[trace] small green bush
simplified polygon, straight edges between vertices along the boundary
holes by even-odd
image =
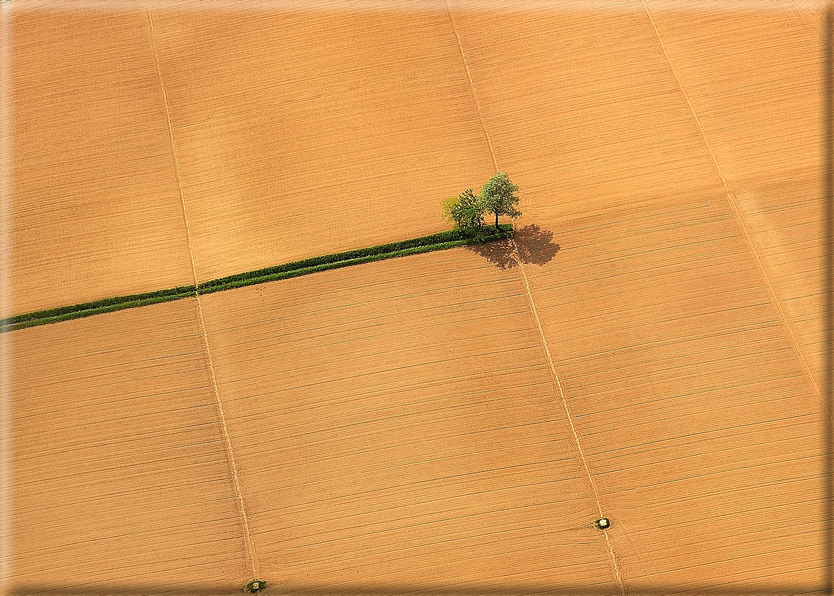
[[[256,579],[251,581],[246,585],[244,590],[250,593],[255,593],[259,592],[263,590],[267,587],[267,581]]]

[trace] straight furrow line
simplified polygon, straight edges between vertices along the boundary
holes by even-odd
[[[662,37],[645,1],[641,0],[642,5],[657,38],[661,51],[676,84],[684,99],[723,186],[726,198],[737,224],[754,259],[754,263],[765,283],[766,288],[781,320],[782,324],[788,333],[789,339],[804,372],[813,390],[822,404],[826,416],[831,420],[831,413],[811,370],[792,325],[779,298],[772,281],[763,263],[745,223],[734,195],[731,191],[714,152],[709,142],[701,122],[671,62],[665,47]]]
[[[512,237],[511,239],[516,256],[516,260],[525,286],[526,294],[547,359],[552,377],[560,394],[562,402],[573,436],[574,441],[579,453],[593,493],[593,497],[600,515],[603,515],[598,492],[586,460],[564,393],[562,386],[554,365],[546,339],[544,335],[535,304],[517,245]],[[448,1],[444,0],[447,11],[463,62],[474,104],[486,138],[491,158],[496,172],[500,172],[491,139],[482,114],[469,67],[462,44]],[[625,596],[625,592],[616,558],[606,530],[604,530],[606,545],[616,580],[621,594]]]
[[[516,512],[538,508],[542,506],[536,503],[501,507],[486,511],[471,512],[469,506],[442,512],[447,513],[464,510],[470,512],[436,519],[411,523],[400,526],[362,532],[352,536],[344,536],[320,540],[288,548],[295,549],[318,545],[337,543],[356,538],[383,535],[405,530],[446,523],[455,520],[463,520],[482,517],[496,513],[512,511]],[[344,530],[328,530],[314,535],[318,537],[340,533]]]
[[[306,534],[297,534],[296,539],[320,536],[326,533],[339,533],[345,530],[337,524],[353,518],[361,520],[370,516],[369,512],[365,511],[351,514],[352,508],[348,508],[345,512],[335,509],[328,511],[331,517],[318,517],[308,516],[304,522],[280,527],[280,531],[296,530],[307,527],[315,526],[325,523],[331,523],[335,529],[323,531],[313,529],[312,533]],[[433,503],[449,504],[450,497],[443,495],[438,496],[436,492],[431,492],[432,498],[418,500],[413,496],[405,497],[400,501],[387,507],[373,509],[372,513],[375,517],[385,513],[391,514],[398,511],[418,508]],[[525,488],[563,483],[570,479],[552,479],[535,482],[521,483],[483,490],[456,493],[452,499],[461,500],[477,495],[481,495],[514,491]],[[398,523],[411,520],[469,510],[470,504],[465,504],[460,507],[447,509],[434,509],[429,513],[422,512],[411,515],[394,514],[393,520]],[[390,520],[380,520],[378,517],[372,521],[350,525],[351,530],[367,528],[389,524]],[[314,512],[318,502],[307,508],[306,513]],[[269,510],[276,512],[283,509],[277,508]],[[544,463],[557,463],[558,459],[553,461]],[[274,517],[282,517],[279,513]]]
[[[246,510],[239,481],[236,463],[217,382],[205,324],[200,295],[195,293],[197,317],[200,328],[202,346],[204,350],[214,397],[222,432],[227,460],[230,468],[248,561],[253,577],[257,577],[257,561],[249,527]],[[167,96],[162,79],[154,38],[154,27],[151,12],[147,12],[150,31],[151,47],[158,81],[163,98],[174,165],[174,171],[179,193],[180,203],[184,222],[191,265],[194,287],[199,287],[189,225],[180,175]]]
[[[483,540],[484,537],[499,536],[523,530],[539,530],[526,536],[513,538],[513,540],[526,540],[531,536],[547,536],[550,530],[542,530],[540,524],[525,526],[514,526],[509,528],[499,529],[439,540],[426,540],[421,546],[400,546],[393,548],[377,548],[372,554],[381,555],[399,554],[430,547],[438,553],[437,545],[445,545],[478,538],[478,544],[493,544],[497,542],[503,542],[505,538],[499,538],[492,540]],[[330,560],[330,556],[306,559],[305,563],[316,563],[326,560]],[[347,562],[362,560],[364,555],[356,557],[347,557],[339,560]],[[453,551],[459,549],[459,545],[452,545],[442,551]],[[401,559],[412,555],[405,555]],[[518,552],[516,548],[512,552]]]
[[[436,482],[441,481],[445,487],[457,485],[468,486],[474,477],[493,475],[500,472],[503,479],[527,473],[539,467],[544,468],[550,464],[560,462],[558,459],[531,462],[497,467],[487,469],[447,475],[436,478],[417,480],[396,485],[366,490],[352,493],[348,496],[327,497],[318,499],[314,502],[306,502],[293,505],[283,505],[270,508],[269,511],[284,511],[293,510],[306,512],[311,511],[321,503],[331,502],[336,505],[346,501],[353,503],[376,500],[381,493],[401,494],[407,490],[413,491],[422,490],[433,494],[435,490],[434,486]],[[501,451],[502,449],[480,450],[480,454]],[[546,482],[569,482],[568,478],[551,480]],[[380,470],[388,470],[395,469],[401,466],[385,466]],[[405,496],[400,500],[407,503],[411,502],[411,496]],[[289,488],[306,485],[306,482],[301,485],[288,485]],[[319,483],[328,482],[329,479],[316,481]],[[437,460],[449,459],[454,456],[448,456]],[[479,491],[475,493],[465,494],[477,494],[490,491]],[[514,484],[501,490],[512,488]]]
[[[738,468],[727,470],[712,471],[680,477],[673,480],[656,481],[626,488],[623,488],[612,491],[613,494],[618,494],[631,493],[636,491],[653,492],[649,489],[654,489],[658,487],[666,487],[695,480],[702,480],[724,475],[734,476],[745,475],[741,472],[749,472],[753,470],[761,471],[765,468],[772,467],[786,463],[785,461],[769,462],[748,465]],[[818,454],[812,452],[808,455],[800,457],[793,456],[792,462],[799,462],[803,460],[809,460],[818,458]],[[764,483],[760,481],[751,487],[767,486],[771,483]],[[821,472],[809,477],[814,478],[822,477]],[[786,480],[781,480],[778,482],[789,482],[795,479],[789,478]],[[738,484],[736,490],[741,488]]]
[[[463,62],[467,76],[476,111],[478,115],[488,146],[492,161],[497,172],[499,170],[491,139],[481,112],[470,71],[456,26],[447,0],[444,0],[446,8]]]
[[[512,240],[518,259],[518,264],[524,284],[530,306],[554,382],[558,390],[572,433],[575,444],[577,448],[584,468],[593,493],[594,498],[600,517],[603,515],[601,503],[598,492],[580,442],[567,401],[548,346],[531,292],[529,282],[514,239]],[[603,530],[608,552],[620,592],[624,596],[625,590],[607,530]]]

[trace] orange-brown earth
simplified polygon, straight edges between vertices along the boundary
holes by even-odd
[[[823,239],[822,168],[823,92],[822,85],[823,35],[820,14],[805,12],[691,15],[686,18],[660,9],[662,2],[649,3],[670,60],[706,135],[719,169],[738,206],[742,220],[795,335],[818,387],[822,388],[823,356]]]
[[[192,275],[164,105],[153,58],[147,15],[134,13],[64,12],[14,10],[11,4],[4,12],[10,34],[10,89],[12,122],[9,244],[3,247],[1,266],[7,271],[10,292],[0,317],[46,308],[192,283]]]
[[[437,228],[436,199],[486,178],[493,164],[454,34],[459,34],[496,162],[522,185],[525,230],[519,236],[532,296],[603,511],[613,519],[610,543],[627,592],[649,585],[668,593],[693,584],[781,586],[788,592],[814,586],[821,574],[821,513],[820,326],[820,206],[818,202],[819,18],[807,13],[677,14],[634,0],[622,12],[505,12],[501,19],[454,5],[454,25],[443,12],[416,19],[402,15],[189,16],[154,14],[154,37],[167,90],[200,279],[318,252],[390,239],[395,227],[419,233]],[[202,297],[221,398],[225,405],[260,572],[275,583],[486,581],[615,585],[605,540],[585,526],[598,510],[548,367],[519,269],[501,246],[472,251],[454,250]],[[404,195],[423,167],[432,172],[433,196],[418,195],[421,217],[410,217]],[[78,321],[4,335],[14,339],[58,337]],[[332,207],[333,181],[361,207],[348,215]],[[287,24],[283,53],[262,52],[276,23]],[[372,207],[384,211],[378,236],[357,236]],[[308,216],[272,199],[304,196]],[[270,176],[275,160],[286,167],[287,186]],[[37,373],[15,381],[18,394],[36,382]],[[264,78],[284,68],[286,84]],[[420,149],[401,139],[414,134]]]
[[[822,522],[823,431],[820,402],[791,344],[790,338],[723,196],[719,194],[699,200],[660,201],[562,223],[558,237],[562,249],[549,266],[528,268],[532,292],[571,410],[575,413],[577,432],[600,492],[603,510],[612,518],[611,540],[627,590],[648,587],[670,594],[694,585],[749,589],[764,586],[789,591],[820,586],[824,536]]]
[[[160,593],[180,585],[228,585],[230,594],[248,579],[249,569],[229,467],[192,300],[184,300],[13,332],[10,387],[12,478],[11,584],[26,593],[41,593],[51,586],[81,594],[85,586],[95,593],[116,593],[122,588],[148,587],[147,593]]]
[[[441,199],[485,182],[494,170],[447,13],[438,11],[353,12],[325,10],[308,12],[243,14],[214,11],[201,14],[153,13],[155,39],[170,111],[182,185],[188,213],[198,278],[202,280],[317,255],[423,235],[448,228],[441,218]]]
[[[533,296],[584,448],[605,509],[615,521],[610,534],[627,589],[648,585],[670,593],[678,587],[739,582],[796,589],[818,586],[822,576],[822,425],[818,392],[821,282],[819,136],[821,36],[817,14],[715,15],[648,13],[639,1],[615,15],[529,12],[509,15],[500,24],[489,15],[465,9],[454,14],[499,167],[510,171],[526,191],[524,219],[552,232],[563,250],[549,265],[528,267]]]
[[[241,476],[261,576],[272,578],[281,591],[304,585],[393,585],[406,589],[435,584],[587,586],[605,593],[618,593],[604,537],[592,524],[599,514],[554,385],[522,285],[514,271],[501,271],[474,252],[456,249],[205,296],[202,300],[217,379]]]

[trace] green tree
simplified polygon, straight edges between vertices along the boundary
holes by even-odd
[[[453,222],[460,230],[477,230],[485,225],[484,218],[484,209],[479,198],[474,193],[472,189],[467,189],[457,197],[450,197],[444,201],[444,216],[447,220]]]
[[[490,212],[495,214],[495,223],[496,229],[499,229],[499,215],[506,215],[512,218],[520,217],[521,213],[516,207],[519,201],[519,197],[515,194],[519,188],[517,185],[511,182],[507,174],[499,172],[492,176],[488,182],[482,187],[480,198],[481,207],[484,212]]]

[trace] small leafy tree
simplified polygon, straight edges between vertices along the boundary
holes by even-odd
[[[499,172],[492,176],[488,182],[482,187],[480,198],[481,209],[485,212],[491,212],[495,214],[495,224],[497,231],[499,228],[499,215],[506,215],[512,218],[520,217],[521,213],[516,207],[519,201],[519,197],[515,194],[519,188],[517,185],[511,182],[507,174]]]
[[[444,217],[449,221],[453,222],[460,230],[477,230],[485,225],[484,218],[484,209],[479,198],[474,193],[472,189],[467,189],[457,197],[450,197],[444,201]]]

